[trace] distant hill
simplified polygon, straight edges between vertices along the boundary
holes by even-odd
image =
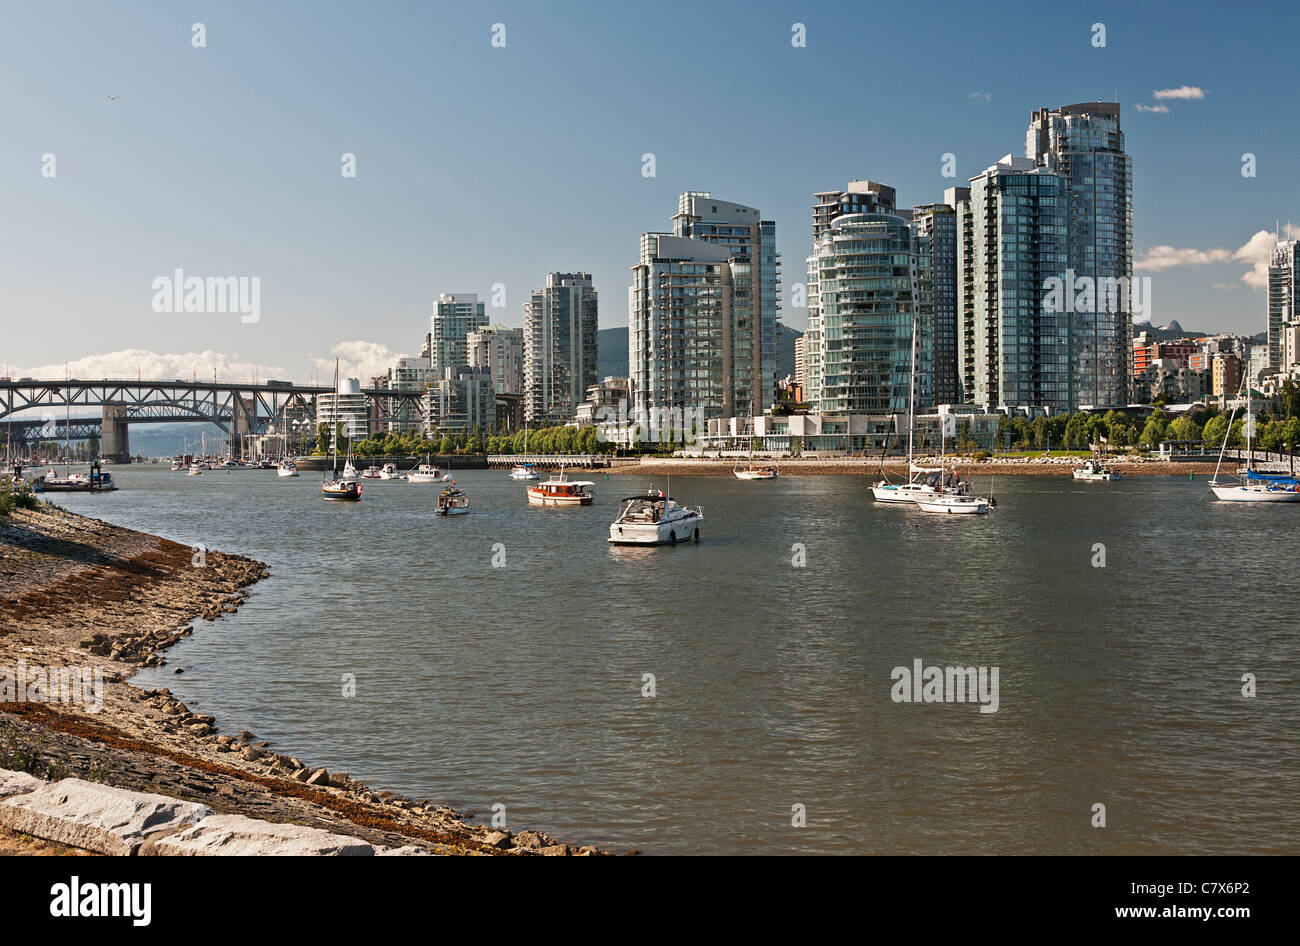
[[[601,329],[598,334],[598,354],[597,371],[598,377],[627,377],[629,373],[628,332],[626,327]],[[794,341],[804,333],[778,323],[779,331],[777,342],[778,360],[778,378],[794,374]]]
[[[1171,340],[1185,338],[1195,338],[1219,333],[1190,330],[1185,329],[1175,320],[1164,325],[1158,326],[1152,326],[1150,322],[1144,321],[1133,324],[1133,333],[1134,337],[1144,331],[1148,333],[1154,340]]]

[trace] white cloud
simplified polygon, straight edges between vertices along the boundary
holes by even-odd
[[[1177,248],[1165,245],[1151,247],[1142,258],[1134,261],[1134,270],[1160,271],[1181,266],[1197,266],[1215,263],[1234,262],[1243,263],[1249,267],[1239,279],[1252,289],[1264,289],[1267,285],[1268,266],[1278,235],[1272,231],[1261,230],[1253,234],[1248,241],[1235,251],[1224,248],[1202,250],[1191,248]],[[1289,224],[1281,229],[1280,236],[1284,239],[1300,239],[1300,226]],[[1220,282],[1213,288],[1226,288]]]
[[[1186,86],[1175,88],[1155,90],[1153,94],[1156,99],[1161,100],[1171,99],[1176,100],[1197,100],[1205,98],[1207,91],[1198,87]]]
[[[1168,113],[1169,111],[1168,107],[1164,105],[1156,105],[1152,106],[1141,103],[1137,103],[1135,107],[1139,112]]]
[[[1175,267],[1189,265],[1202,265],[1210,263],[1231,261],[1232,253],[1225,249],[1199,250],[1191,248],[1176,248],[1165,244],[1148,249],[1146,255],[1134,262],[1134,269],[1154,271],[1160,271]]]
[[[992,92],[983,92],[977,91],[969,94],[968,98],[973,100],[974,99],[981,98],[987,102],[991,101],[992,96]]]
[[[312,356],[320,382],[327,385],[332,383],[335,362],[334,355],[339,358],[339,378],[358,378],[365,387],[372,377],[386,372],[397,358],[402,357],[383,344],[360,340],[338,343],[331,348],[331,357]]]
[[[30,377],[40,379],[55,379],[67,376],[83,379],[130,379],[161,380],[184,379],[212,380],[215,374],[217,380],[249,381],[255,377],[261,380],[282,377],[282,368],[239,361],[237,356],[210,351],[186,353],[160,353],[139,349],[126,350],[84,356],[66,363],[31,367],[12,371],[14,377]]]

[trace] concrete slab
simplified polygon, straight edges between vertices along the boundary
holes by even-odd
[[[372,856],[376,852],[370,844],[358,839],[304,826],[262,821],[239,815],[212,815],[201,822],[147,841],[140,851],[141,856],[269,856]]]

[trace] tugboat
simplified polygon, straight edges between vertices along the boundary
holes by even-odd
[[[680,541],[699,541],[699,525],[703,518],[702,509],[698,506],[684,508],[663,491],[651,488],[646,494],[625,498],[622,512],[611,525],[608,543],[616,545],[643,545],[654,546],[668,544],[675,545]]]

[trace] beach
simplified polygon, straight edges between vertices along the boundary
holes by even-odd
[[[318,761],[285,754],[234,722],[190,710],[166,689],[141,690],[128,681],[139,667],[166,664],[165,649],[187,634],[221,634],[223,617],[236,611],[255,583],[271,577],[265,564],[231,552],[202,550],[47,506],[0,519],[0,670],[11,682],[26,673],[78,667],[102,677],[102,705],[86,696],[82,702],[54,698],[56,689],[0,697],[0,769],[21,769],[48,781],[72,778],[199,803],[219,814],[233,814],[315,828],[363,840],[378,849],[437,854],[596,854],[595,847],[576,848],[534,831],[509,832],[466,822],[467,815],[428,799],[409,799],[362,784]],[[59,846],[0,830],[0,853],[63,853]]]

